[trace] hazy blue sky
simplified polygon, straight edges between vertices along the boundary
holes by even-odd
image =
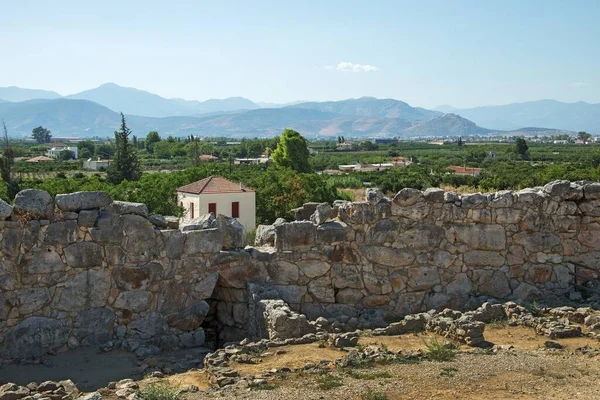
[[[69,94],[110,82],[146,90],[165,96],[200,100],[242,95],[255,101],[332,100],[363,96],[394,97],[425,108],[448,104],[462,107],[552,98],[569,102],[579,101],[600,102],[600,0],[544,1],[513,0],[435,1],[327,1],[259,1],[132,1],[122,0],[82,1],[0,0],[0,86],[16,86],[54,90],[62,94]]]

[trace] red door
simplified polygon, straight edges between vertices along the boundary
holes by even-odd
[[[230,215],[234,218],[239,218],[239,202],[232,202],[232,215]]]
[[[217,214],[216,207],[216,203],[209,203],[208,207],[209,213],[211,213],[216,216]]]

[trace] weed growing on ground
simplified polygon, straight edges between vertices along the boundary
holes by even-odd
[[[140,391],[140,398],[143,400],[179,400],[179,395],[178,390],[170,383],[165,381],[162,382],[150,384]]]
[[[451,367],[442,367],[442,371],[440,372],[440,376],[447,377],[454,377],[456,372],[458,371],[458,369],[450,366]]]
[[[388,396],[385,393],[377,391],[373,391],[370,389],[368,389],[367,392],[363,393],[360,397],[361,400],[388,400]]]
[[[444,343],[440,341],[435,337],[425,342],[426,349],[425,354],[427,359],[440,362],[449,361],[453,360],[456,355],[456,350],[454,346]]]
[[[534,301],[531,303],[526,307],[531,314],[536,317],[542,316],[543,312],[543,306],[542,306],[536,301]]]
[[[508,320],[492,320],[488,325],[489,328],[492,329],[503,329],[507,327],[508,325]]]
[[[326,373],[317,378],[317,385],[319,389],[324,390],[329,390],[333,389],[337,387],[343,386],[343,382],[342,378]]]
[[[393,377],[390,373],[383,371],[379,372],[365,373],[360,373],[355,370],[352,369],[345,371],[345,374],[350,377],[356,379],[368,380],[383,379],[388,379]]]

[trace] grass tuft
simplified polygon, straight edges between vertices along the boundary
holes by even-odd
[[[385,393],[368,389],[365,393],[361,394],[360,399],[363,400],[388,400],[388,396]]]
[[[150,384],[140,391],[140,398],[143,400],[178,400],[180,396],[178,390],[170,383],[166,381],[155,383]]]
[[[340,377],[329,374],[325,374],[317,378],[317,384],[319,389],[324,390],[329,390],[333,389],[337,387],[343,386],[343,381]]]
[[[427,359],[440,362],[450,361],[454,359],[456,355],[456,349],[451,345],[444,343],[440,341],[435,337],[425,342],[426,349],[425,351],[425,355]]]

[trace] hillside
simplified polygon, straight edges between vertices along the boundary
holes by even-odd
[[[122,87],[113,83],[107,83],[93,89],[67,96],[72,99],[80,99],[92,101],[118,112],[122,112],[126,114],[150,117],[187,116],[212,112],[259,108],[259,106],[249,100],[239,97],[224,99],[213,99],[202,102],[198,101],[189,101],[181,99],[167,99],[149,92],[133,88]]]
[[[15,102],[19,102],[36,99],[56,99],[61,97],[61,95],[57,93],[52,91],[33,89],[28,89],[12,86],[8,87],[0,87],[0,99],[6,101]]]
[[[554,100],[541,100],[537,101],[510,104],[497,106],[490,106],[462,109],[454,109],[454,112],[472,121],[481,126],[485,126],[491,129],[510,130],[533,126],[567,130],[572,131],[585,131],[593,133],[600,133],[600,104],[592,104],[584,102],[565,103]],[[443,106],[446,110],[448,106]]]
[[[457,136],[480,135],[490,134],[491,130],[478,126],[473,122],[454,114],[445,114],[445,115],[426,121],[417,124],[404,130],[403,132],[405,136],[413,137],[416,136]]]
[[[412,107],[406,103],[395,99],[379,99],[371,97],[363,97],[356,99],[351,99],[340,101],[316,102],[309,102],[297,104],[287,107],[290,108],[300,108],[317,110],[327,112],[331,112],[344,115],[355,115],[369,117],[374,117],[397,118],[407,120],[427,120],[442,115],[442,113],[417,107]]]

